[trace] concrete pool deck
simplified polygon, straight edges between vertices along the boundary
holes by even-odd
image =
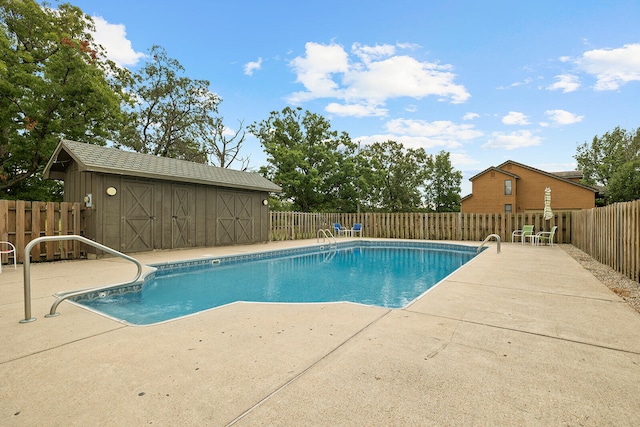
[[[50,426],[223,425],[339,426],[438,425],[640,425],[640,315],[560,248],[503,243],[500,255],[492,242],[487,249],[409,307],[393,310],[344,303],[300,305],[238,303],[162,324],[150,326],[127,326],[65,302],[59,306],[60,317],[44,318],[54,300],[53,293],[125,281],[134,276],[135,266],[116,258],[31,264],[32,322],[24,324],[23,267],[4,266],[0,278],[0,426],[46,425]],[[134,254],[143,264],[315,244],[315,240],[157,252]]]

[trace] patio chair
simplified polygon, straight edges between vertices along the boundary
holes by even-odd
[[[354,224],[351,230],[351,237],[355,237],[355,233],[358,233],[361,238],[362,236],[362,224],[360,223],[354,223]]]
[[[513,231],[512,236],[512,243],[515,242],[515,238],[520,238],[522,244],[524,244],[525,240],[526,240],[527,236],[532,236],[533,234],[534,229],[534,225],[523,225],[522,229]]]
[[[346,236],[347,234],[350,230],[342,228],[341,224],[339,223],[334,223],[334,231],[336,236],[338,237],[342,236]]]
[[[536,233],[534,240],[536,246],[540,244],[547,243],[550,245],[548,246],[553,246],[553,242],[556,230],[557,230],[557,226],[553,226],[551,230],[552,231],[547,232],[543,231]]]
[[[17,256],[15,247],[12,243],[5,241],[0,241],[0,255],[5,254],[9,254],[13,253],[13,257],[14,269],[17,269]],[[2,271],[2,263],[0,258],[0,274]],[[8,246],[8,249],[3,249],[2,246]]]

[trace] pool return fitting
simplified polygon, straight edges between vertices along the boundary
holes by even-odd
[[[137,266],[137,273],[133,281],[113,285],[109,285],[68,293],[58,297],[52,306],[49,314],[44,317],[53,317],[59,315],[56,311],[59,304],[66,299],[89,292],[106,290],[117,287],[123,286],[137,282],[142,273],[142,265],[138,260],[106,246],[79,235],[61,235],[59,236],[43,236],[35,239],[28,243],[25,248],[24,273],[24,300],[25,318],[19,323],[29,323],[35,321],[36,317],[31,317],[30,267],[30,253],[34,246],[42,242],[49,241],[76,240],[99,249],[110,254],[115,255],[131,262]]]

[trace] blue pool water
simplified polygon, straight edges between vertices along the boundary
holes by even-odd
[[[475,256],[475,248],[452,245],[415,245],[408,247],[367,246],[361,243],[329,251],[326,247],[312,252],[299,250],[276,257],[267,253],[257,257],[235,257],[159,266],[159,270],[141,286],[96,293],[75,299],[78,303],[115,318],[137,325],[156,323],[239,301],[290,303],[309,303],[345,301],[390,308],[402,308]]]

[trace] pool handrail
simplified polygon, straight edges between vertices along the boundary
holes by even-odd
[[[500,254],[501,250],[501,239],[499,235],[497,234],[490,234],[490,235],[486,237],[479,247],[477,249],[477,253],[480,253],[481,248],[493,237],[495,237],[497,242],[497,253]]]
[[[90,291],[102,290],[137,282],[142,273],[142,264],[134,258],[82,236],[76,235],[60,235],[58,236],[43,236],[35,239],[28,243],[24,251],[25,260],[24,261],[24,297],[25,319],[19,321],[22,323],[27,323],[35,321],[36,317],[31,317],[31,302],[30,279],[30,255],[31,251],[35,245],[45,241],[75,240],[90,245],[110,254],[117,256],[134,263],[137,267],[137,275],[132,281],[123,284],[111,285],[107,285],[92,289],[69,293],[59,297],[54,303],[49,314],[44,317],[50,317],[58,315],[55,311],[59,303],[70,297]]]
[[[336,248],[337,246],[337,241],[329,228],[325,229],[318,229],[317,234],[317,241],[319,242],[320,237],[321,233],[323,237],[323,243],[325,238],[331,242],[333,239],[333,244]]]

